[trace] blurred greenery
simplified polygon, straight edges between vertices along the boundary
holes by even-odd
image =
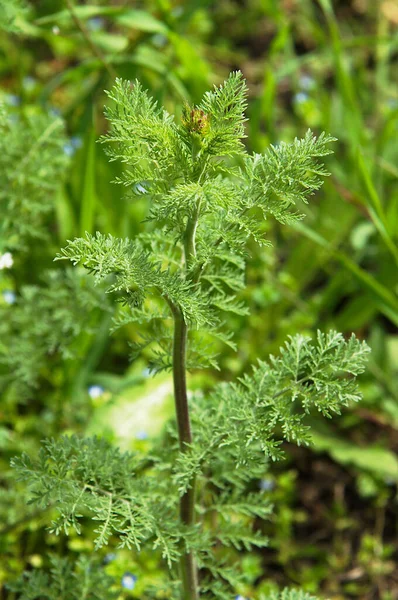
[[[256,555],[241,555],[248,585],[236,594],[259,599],[288,584],[331,598],[397,599],[398,370],[398,149],[397,138],[398,112],[398,7],[392,0],[218,0],[165,0],[73,2],[69,0],[0,0],[0,99],[10,123],[23,123],[44,115],[63,118],[67,135],[61,145],[63,172],[57,174],[45,212],[39,212],[46,238],[29,237],[26,245],[12,246],[5,227],[0,252],[12,251],[13,266],[0,269],[1,356],[0,367],[1,403],[0,413],[1,479],[0,582],[2,599],[18,597],[4,586],[24,569],[48,565],[48,551],[71,557],[93,551],[89,538],[56,537],[45,530],[52,517],[26,508],[23,488],[14,481],[8,467],[10,457],[22,451],[36,452],[41,438],[71,432],[99,433],[124,446],[151,444],[172,411],[169,380],[164,375],[148,381],[144,356],[129,365],[129,343],[137,341],[137,332],[129,327],[107,336],[112,307],[97,306],[89,321],[70,293],[70,311],[83,326],[70,327],[62,341],[33,326],[37,316],[47,309],[45,301],[61,283],[63,266],[52,260],[67,238],[98,230],[120,236],[134,236],[146,214],[145,199],[138,194],[132,198],[111,182],[120,175],[120,165],[108,161],[96,141],[105,128],[103,115],[104,93],[116,76],[139,81],[172,111],[180,111],[184,100],[195,103],[209,86],[219,83],[234,68],[242,69],[250,89],[246,144],[257,153],[270,145],[302,136],[309,127],[317,133],[324,130],[339,139],[327,163],[332,176],[304,210],[307,219],[290,229],[269,221],[263,230],[272,247],[259,250],[253,245],[244,296],[251,315],[229,318],[238,350],[221,348],[221,372],[191,375],[190,387],[206,389],[218,378],[230,379],[245,372],[254,361],[277,351],[288,335],[335,328],[348,335],[352,330],[372,346],[372,362],[361,382],[365,402],[346,411],[332,426],[314,420],[314,449],[289,448],[289,466],[277,466],[262,484],[275,506],[273,521],[259,524],[273,539],[271,547]],[[119,598],[143,598],[144,588],[159,576],[157,557],[112,550],[103,559],[106,571],[114,577]],[[24,335],[27,356],[48,358],[34,363],[36,385],[22,394],[9,380],[13,337]],[[126,571],[139,577],[132,592],[120,584]],[[13,208],[14,230],[26,217],[22,204]],[[27,318],[19,316],[35,289]],[[48,315],[49,331],[53,319],[62,319],[62,305],[56,315]],[[47,148],[34,147],[39,159]]]

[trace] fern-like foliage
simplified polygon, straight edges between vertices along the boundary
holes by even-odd
[[[206,92],[198,108],[192,110],[204,113],[204,124],[208,123],[208,129],[205,133],[202,153],[211,156],[217,156],[241,154],[244,150],[241,140],[244,136],[244,127],[247,89],[242,74],[235,71],[224,84],[212,91]]]
[[[185,106],[180,123],[154,102],[137,81],[133,84],[118,80],[109,94],[111,103],[105,112],[111,124],[110,132],[102,139],[112,160],[121,160],[126,168],[119,182],[132,193],[148,197],[147,228],[132,241],[98,233],[70,241],[57,257],[83,266],[99,285],[106,280],[108,292],[123,304],[114,327],[129,323],[146,324],[146,333],[132,342],[132,354],[152,348],[150,363],[154,370],[173,369],[178,403],[185,403],[182,372],[189,367],[217,366],[208,342],[212,337],[231,345],[231,332],[224,332],[224,316],[228,311],[243,315],[247,309],[238,297],[245,284],[246,243],[250,237],[264,245],[263,220],[270,215],[285,224],[301,218],[300,207],[319,188],[326,173],[321,159],[329,153],[330,137],[323,134],[316,138],[309,131],[304,139],[270,148],[265,154],[249,156],[243,144],[247,87],[241,73],[233,73],[222,86],[206,94],[199,106]],[[166,598],[189,597],[186,578],[179,572],[178,563],[187,564],[187,557],[193,557],[200,570],[200,597],[208,600],[229,598],[242,581],[238,552],[266,545],[269,541],[255,525],[256,519],[267,517],[272,508],[261,493],[246,493],[249,486],[264,473],[268,460],[281,459],[283,439],[306,445],[311,440],[305,416],[315,410],[328,417],[359,397],[355,377],[362,372],[369,348],[354,337],[346,341],[339,333],[318,334],[315,341],[299,335],[291,338],[276,356],[261,362],[239,382],[220,385],[205,396],[194,395],[186,409],[191,414],[193,437],[181,438],[181,423],[171,424],[162,442],[146,456],[121,453],[99,439],[82,440],[77,437],[65,437],[44,443],[37,460],[25,455],[12,461],[19,474],[31,487],[33,501],[58,513],[51,526],[54,532],[80,530],[87,516],[96,521],[96,547],[104,546],[111,537],[137,552],[145,544],[159,552],[171,576]],[[306,595],[286,590],[277,600],[309,600]],[[188,510],[202,516],[200,521],[185,516],[186,500],[195,489]],[[184,348],[188,329],[188,353]]]
[[[45,442],[35,462],[25,455],[13,462],[22,477],[33,484],[34,499],[40,506],[57,505],[60,517],[52,523],[51,527],[57,534],[62,530],[67,532],[71,527],[80,533],[80,521],[84,512],[88,512],[98,524],[95,543],[97,548],[104,546],[112,535],[119,538],[121,547],[125,546],[139,550],[144,542],[151,541],[155,548],[160,546],[169,563],[178,557],[176,546],[178,530],[172,533],[171,524],[177,515],[177,496],[167,491],[167,485],[148,477],[143,462],[143,457],[127,453],[123,454],[103,440],[95,438],[85,440],[74,436]]]
[[[142,87],[139,81],[135,81],[133,85],[129,82],[118,79],[112,90],[108,94],[114,104],[106,109],[106,116],[112,124],[112,130],[102,141],[108,144],[108,153],[112,160],[120,160],[128,166],[125,175],[121,182],[128,185],[140,184],[144,189],[149,185],[154,193],[163,194],[171,184],[181,180],[181,172],[188,168],[190,163],[187,149],[180,138],[178,128],[175,124],[173,118],[154,101]]]
[[[151,293],[156,293],[171,305],[180,307],[187,321],[193,324],[201,324],[207,319],[206,304],[190,283],[185,281],[170,270],[161,270],[160,265],[156,264],[148,252],[139,244],[134,244],[128,239],[117,239],[110,235],[106,236],[98,233],[94,236],[86,233],[86,238],[77,238],[68,245],[56,259],[62,259],[69,258],[74,265],[81,264],[91,273],[95,274],[95,279],[97,283],[111,276],[108,292],[116,292],[123,303],[134,308],[142,306],[145,297]]]
[[[318,600],[314,596],[301,590],[296,590],[286,589],[279,593],[274,593],[265,600]]]
[[[304,217],[294,209],[297,204],[307,203],[308,199],[323,184],[323,177],[330,175],[319,159],[331,153],[329,143],[335,139],[322,133],[318,138],[315,138],[309,130],[303,139],[295,139],[292,145],[282,142],[277,146],[273,146],[263,155],[255,155],[247,159],[245,164],[246,174],[248,181],[246,191],[248,203],[248,207],[259,206],[265,215],[270,214],[282,223],[291,223]]]
[[[181,452],[174,429],[166,445],[154,450],[151,457],[121,453],[100,439],[80,439],[74,436],[45,442],[36,461],[25,455],[13,460],[13,465],[32,488],[32,500],[40,506],[55,506],[59,517],[50,525],[54,532],[68,531],[71,526],[80,533],[82,516],[89,515],[99,524],[96,530],[96,547],[102,547],[111,537],[118,538],[120,545],[139,550],[145,543],[160,549],[173,577],[177,577],[175,564],[185,549],[195,549],[199,564],[205,574],[202,587],[205,598],[220,597],[214,590],[225,589],[226,583],[235,587],[241,582],[239,569],[214,561],[214,543],[240,551],[267,544],[268,540],[252,527],[253,518],[267,518],[272,508],[260,493],[247,494],[247,484],[264,472],[268,458],[280,459],[283,455],[280,445],[283,439],[309,444],[310,436],[304,417],[313,408],[328,416],[359,396],[354,376],[362,372],[369,348],[353,337],[346,342],[340,334],[332,333],[325,335],[319,332],[315,344],[300,335],[293,338],[283,348],[279,357],[271,357],[269,362],[262,362],[238,384],[219,385],[207,398],[196,397],[191,404],[195,442],[189,452]],[[197,506],[198,514],[202,514],[204,527],[185,527],[177,521],[178,500],[191,484],[193,477],[197,479],[201,492],[202,503]]]
[[[102,600],[106,599],[112,600],[119,597],[117,590],[112,589],[113,579],[105,573],[97,561],[85,556],[80,556],[74,565],[70,559],[53,556],[50,558],[51,566],[49,573],[42,569],[37,569],[26,573],[17,581],[7,586],[12,592],[18,593],[19,600],[59,600],[63,598],[70,600]]]
[[[257,466],[264,463],[264,458],[279,459],[283,457],[281,443],[283,439],[301,444],[309,444],[311,439],[310,431],[304,420],[311,410],[319,411],[328,418],[352,401],[358,401],[360,397],[355,376],[361,373],[364,369],[369,349],[365,342],[361,342],[353,336],[347,341],[339,334],[332,332],[325,334],[318,332],[316,343],[300,335],[293,338],[282,349],[279,357],[271,356],[269,362],[260,362],[251,375],[246,375],[239,383],[221,384],[205,398],[197,397],[192,406],[195,443],[191,453],[180,453],[176,463],[174,476],[182,494],[194,475],[202,473],[204,464],[212,464],[211,482],[221,489],[227,487],[232,483],[238,489],[255,475]],[[225,466],[225,461],[236,468],[232,474]]]
[[[2,217],[0,224],[0,251],[18,249],[26,249],[26,243],[33,238],[43,238],[45,231],[44,222],[46,217],[54,207],[55,198],[69,160],[63,151],[66,140],[62,118],[44,114],[26,115],[9,113],[5,107],[0,107],[0,170],[2,174],[2,183],[0,191],[0,208]]]
[[[102,140],[112,160],[121,160],[127,167],[119,182],[135,194],[148,196],[148,229],[133,240],[120,240],[99,233],[70,241],[57,258],[81,264],[96,276],[96,280],[109,279],[109,292],[115,292],[126,306],[118,318],[118,323],[139,322],[146,317],[152,336],[134,345],[134,354],[141,347],[153,347],[151,365],[155,371],[171,367],[169,359],[171,339],[168,320],[176,309],[181,310],[187,323],[203,332],[189,366],[216,366],[216,356],[209,359],[207,351],[209,335],[223,339],[224,313],[245,314],[246,309],[236,297],[243,287],[247,241],[250,236],[265,245],[259,211],[265,216],[272,215],[283,223],[301,218],[294,206],[303,202],[320,187],[326,171],[319,159],[330,153],[329,143],[333,138],[322,134],[317,140],[309,131],[304,139],[272,148],[263,155],[248,156],[243,143],[247,88],[241,73],[236,71],[222,86],[206,94],[198,106],[184,108],[182,122],[178,123],[151,99],[138,81],[132,84],[119,79],[109,94],[112,104],[105,110],[112,129]],[[187,248],[187,231],[195,229],[195,244]],[[243,166],[237,168],[225,157],[240,157]],[[188,265],[188,273],[182,273],[181,263]],[[159,325],[159,313],[166,316],[164,323]],[[151,312],[155,321],[151,329]]]
[[[110,306],[101,288],[97,288],[83,275],[70,269],[66,271],[49,271],[43,275],[43,285],[24,286],[13,305],[0,307],[0,384],[1,388],[10,387],[19,398],[26,398],[37,386],[49,367],[58,358],[67,360],[78,354],[77,339],[83,332],[88,333],[93,332],[101,311],[110,311]]]

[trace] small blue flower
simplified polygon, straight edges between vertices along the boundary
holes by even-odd
[[[259,483],[259,486],[260,490],[265,491],[272,491],[275,487],[275,483],[273,480],[269,479],[261,479]]]
[[[306,91],[310,90],[314,88],[316,83],[313,77],[310,76],[306,74],[305,74],[300,77],[299,83],[302,90],[306,90]]]
[[[103,395],[104,391],[104,388],[101,386],[97,385],[93,385],[88,388],[88,393],[91,398],[94,399],[98,398]]]
[[[391,477],[387,477],[384,479],[384,483],[388,486],[395,486],[397,483],[396,479],[395,479]]]
[[[55,107],[51,107],[49,110],[49,114],[54,117],[59,117],[61,114],[61,110]]]
[[[16,300],[16,293],[10,290],[5,290],[2,295],[5,302],[10,305],[14,304]]]
[[[308,94],[304,92],[297,92],[299,93],[295,94],[293,99],[296,104],[301,104],[307,101],[309,98]]]
[[[64,153],[65,154],[70,157],[75,153],[75,149],[72,143],[68,142],[63,145],[63,149]]]
[[[152,42],[156,47],[161,48],[162,48],[166,45],[168,41],[166,36],[162,34],[158,33],[155,33],[152,38]]]
[[[144,370],[143,368],[142,375],[143,377],[147,378],[151,375],[151,371],[147,366]]]
[[[80,136],[72,136],[68,142],[67,142],[63,145],[63,149],[65,154],[70,157],[74,155],[77,149],[81,148],[82,144],[83,144],[82,140]]]
[[[139,440],[146,440],[148,437],[148,433],[146,431],[142,430],[141,430],[136,433],[136,439]]]
[[[121,582],[122,587],[123,587],[129,590],[133,590],[135,586],[137,579],[138,578],[131,573],[130,572],[126,572],[123,576]]]
[[[30,91],[34,88],[36,84],[36,80],[34,77],[30,76],[25,76],[23,79],[23,85],[26,90]]]
[[[110,563],[116,559],[116,554],[114,553],[109,553],[107,554],[106,554],[103,560],[103,563],[106,565]]]
[[[72,136],[70,140],[70,141],[71,146],[75,149],[78,149],[82,147],[83,143],[82,138],[79,136]]]
[[[92,17],[94,18],[90,18],[87,22],[87,27],[92,31],[98,31],[102,29],[103,29],[105,22],[101,17]]]
[[[16,107],[20,105],[21,101],[20,97],[14,94],[7,94],[6,97],[6,102],[11,106]]]
[[[236,597],[235,595],[235,600],[247,600],[246,598],[241,595],[237,595]]]

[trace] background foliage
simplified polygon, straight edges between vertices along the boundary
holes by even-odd
[[[2,480],[0,511],[2,516],[0,581],[3,585],[15,579],[25,567],[44,567],[43,586],[61,569],[71,569],[78,551],[91,556],[94,543],[88,538],[55,536],[47,531],[48,514],[26,506],[23,491],[9,470],[9,458],[23,451],[36,454],[41,438],[73,433],[98,433],[126,449],[149,445],[171,411],[169,378],[162,374],[150,380],[139,359],[130,364],[126,358],[143,342],[132,327],[120,329],[109,339],[108,330],[114,309],[84,276],[67,271],[52,259],[66,240],[99,230],[120,237],[136,235],[145,212],[145,186],[136,186],[134,198],[126,197],[122,187],[109,183],[124,176],[118,162],[110,163],[96,140],[106,129],[102,109],[115,76],[140,80],[155,98],[177,113],[184,101],[198,102],[208,87],[223,80],[231,69],[242,69],[250,90],[246,144],[249,151],[262,152],[270,144],[302,137],[310,126],[316,133],[324,130],[339,139],[326,163],[332,175],[306,208],[306,220],[284,228],[272,219],[266,222],[266,235],[274,246],[258,249],[253,243],[244,296],[251,314],[227,317],[238,351],[220,344],[220,371],[190,378],[192,390],[246,373],[249,364],[278,352],[288,335],[335,329],[367,339],[373,350],[369,371],[360,379],[365,402],[349,408],[330,425],[313,420],[314,447],[307,451],[288,444],[288,465],[282,463],[258,480],[266,497],[275,505],[274,516],[260,524],[272,541],[270,549],[241,554],[246,580],[237,595],[260,598],[287,585],[298,584],[310,592],[332,598],[397,599],[397,534],[396,513],[398,400],[397,275],[398,198],[396,129],[398,120],[396,55],[398,14],[394,2],[285,0],[198,2],[147,1],[139,2],[0,1],[1,140],[0,254],[12,253],[12,266],[0,270],[0,353]],[[89,585],[108,588],[107,576],[113,576],[116,597],[142,597],[142,590],[162,576],[155,557],[120,551],[102,555],[104,576]],[[49,565],[44,548],[73,561]],[[16,597],[4,587],[3,598]],[[88,569],[84,560],[73,568]]]

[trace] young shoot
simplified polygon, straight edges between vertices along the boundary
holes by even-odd
[[[122,162],[125,168],[118,182],[132,194],[147,198],[147,217],[141,233],[133,239],[118,239],[104,232],[69,241],[57,257],[85,267],[97,283],[107,282],[107,293],[115,295],[122,305],[115,326],[133,323],[143,332],[142,343],[135,343],[134,353],[151,348],[150,370],[171,370],[174,384],[175,420],[167,437],[147,456],[140,453],[123,453],[101,439],[72,436],[44,442],[37,460],[25,455],[12,461],[33,490],[35,503],[56,508],[58,516],[51,526],[54,532],[82,531],[82,513],[96,521],[95,544],[98,549],[113,540],[135,553],[148,546],[160,553],[168,574],[162,589],[147,590],[147,598],[163,592],[165,597],[191,600],[235,597],[243,580],[238,552],[267,545],[268,540],[254,524],[256,518],[266,519],[272,509],[258,485],[249,485],[264,476],[267,461],[283,457],[283,440],[308,445],[312,436],[305,419],[313,409],[328,418],[360,397],[355,377],[363,371],[369,347],[354,336],[346,340],[337,332],[318,332],[314,340],[301,335],[292,336],[278,354],[260,362],[239,381],[220,385],[205,395],[187,395],[187,370],[217,366],[210,342],[212,337],[233,345],[226,323],[226,313],[246,314],[247,310],[240,296],[245,280],[248,240],[264,245],[263,219],[273,218],[286,225],[303,218],[302,206],[321,186],[327,172],[321,160],[330,153],[331,136],[323,134],[316,138],[309,130],[304,138],[270,147],[264,154],[249,154],[244,145],[247,86],[241,72],[232,72],[223,85],[206,93],[199,105],[184,107],[181,119],[175,119],[152,99],[139,82],[116,80],[106,111],[111,131],[101,139],[111,160]],[[307,593],[285,590],[278,600],[309,600]]]

